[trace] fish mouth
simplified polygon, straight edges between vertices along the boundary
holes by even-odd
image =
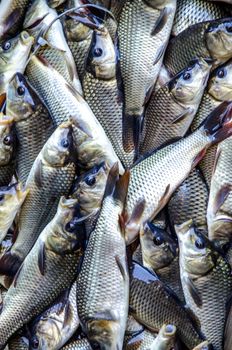
[[[31,46],[34,42],[34,38],[32,36],[31,37],[27,31],[23,31],[22,33],[21,31],[20,38],[23,44],[27,45],[31,44]]]

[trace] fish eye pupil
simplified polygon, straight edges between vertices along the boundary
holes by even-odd
[[[96,57],[100,57],[102,55],[103,51],[101,48],[95,48],[93,54],[94,52],[94,56]]]
[[[68,146],[70,145],[68,140],[67,139],[63,139],[61,142],[62,147],[66,148],[70,147]]]
[[[187,73],[184,73],[183,78],[185,80],[189,80],[191,78],[191,74],[189,72],[185,72]]]
[[[202,239],[200,238],[198,238],[195,242],[195,246],[199,249],[204,249],[205,245]]]
[[[231,34],[232,30],[232,26],[228,25],[226,27],[227,32],[230,32]]]
[[[224,69],[220,69],[217,74],[217,75],[219,78],[223,78],[225,76],[225,72]]]
[[[8,41],[4,42],[6,43],[3,43],[2,47],[4,51],[5,49],[5,51],[10,49],[11,45],[12,44]]]
[[[17,88],[17,92],[19,96],[20,96],[24,95],[25,91],[24,87],[20,86]]]
[[[12,139],[11,139],[10,135],[8,135],[4,137],[3,142],[5,145],[10,145],[12,143]]]
[[[96,182],[96,178],[92,176],[91,178],[90,176],[86,178],[85,181],[88,186],[93,186]]]
[[[153,240],[154,244],[159,246],[160,245],[163,243],[163,238],[161,236],[157,236],[153,238]]]

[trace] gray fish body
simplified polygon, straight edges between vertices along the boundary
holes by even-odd
[[[29,350],[29,343],[27,338],[23,336],[17,335],[16,334],[8,343],[8,349],[11,350]]]
[[[78,340],[72,341],[68,344],[61,348],[63,349],[60,350],[92,350],[92,348],[87,338],[83,338]]]
[[[147,330],[142,330],[138,335],[138,332],[133,335],[125,335],[124,346],[126,350],[144,350],[151,349],[151,347],[153,344],[157,336],[157,334],[155,333],[153,333]]]

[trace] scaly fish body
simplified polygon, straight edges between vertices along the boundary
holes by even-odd
[[[231,269],[229,265],[219,253],[214,249],[212,245],[203,233],[201,233],[194,228],[192,219],[179,226],[175,226],[178,237],[180,249],[180,262],[181,278],[186,302],[188,306],[199,320],[201,329],[207,339],[213,346],[215,350],[222,350],[224,327],[227,313],[226,306],[231,294],[232,282]],[[214,310],[217,310],[216,315]]]
[[[8,114],[14,118],[15,126],[18,142],[17,146],[16,163],[17,161],[16,167],[17,175],[21,182],[25,184],[34,161],[47,140],[51,135],[54,130],[52,123],[52,120],[46,108],[35,91],[21,74],[17,73],[10,83],[7,92],[7,103],[6,110]]]
[[[6,93],[8,86],[9,81],[12,79],[16,72],[23,73],[25,69],[28,58],[34,40],[25,30],[17,36],[4,42],[0,47],[0,94]]]
[[[4,305],[0,317],[0,348],[3,349],[6,342],[15,332],[30,321],[34,317],[38,315],[44,310],[51,305],[58,296],[69,287],[74,280],[77,272],[76,268],[83,253],[83,231],[75,216],[77,200],[61,198],[56,215],[43,231],[25,260],[16,279],[9,289],[4,300]]]
[[[60,196],[67,194],[73,182],[75,174],[75,166],[72,160],[72,154],[73,142],[71,133],[72,129],[69,122],[59,126],[48,140],[39,154],[36,159],[29,174],[26,184],[26,188],[29,192],[25,201],[21,209],[19,217],[17,221],[18,227],[18,234],[17,239],[10,251],[5,254],[0,260],[0,269],[3,273],[14,275],[24,259],[30,251],[39,235],[44,227],[52,218],[55,213]]]
[[[142,330],[142,331],[131,336],[125,336],[124,344],[124,348],[127,350],[144,350],[151,349],[151,347],[155,340],[157,336],[157,334],[155,333],[153,333],[147,330]]]
[[[119,162],[120,172],[122,175],[123,171],[123,167],[114,150],[103,129],[87,103],[80,94],[73,90],[71,86],[67,84],[62,76],[51,67],[44,64],[42,61],[33,56],[27,68],[27,74],[30,81],[42,98],[49,110],[55,124],[58,125],[64,121],[71,119],[74,125],[74,139],[77,153],[78,161],[83,168],[89,169],[96,165],[106,161],[110,167],[116,162]]]
[[[55,8],[60,6],[61,4],[65,3],[66,0],[47,0],[48,4],[51,8]]]
[[[161,328],[166,320],[177,327],[177,335],[189,349],[197,345],[202,341],[202,337],[196,329],[187,311],[180,303],[176,296],[172,294],[158,278],[157,276],[138,264],[134,262],[131,269],[130,296],[129,305],[133,316],[139,321],[154,331]]]
[[[32,322],[32,326],[30,328],[30,336],[29,340],[30,344],[30,350],[46,350],[59,350],[73,335],[79,326],[79,320],[77,312],[76,289],[76,281],[74,283],[68,292],[66,292],[50,307],[39,316]]]
[[[154,84],[158,75],[162,62],[164,50],[169,37],[175,12],[176,4],[176,0],[161,1],[153,1],[135,0],[126,2],[122,9],[118,26],[118,30],[120,54],[120,67],[121,71],[125,97],[124,106],[124,149],[129,152],[134,149],[135,141],[135,135],[133,140],[131,135],[133,135],[133,129],[141,120],[144,110],[144,105],[147,95]]]
[[[170,40],[169,44],[166,51],[164,61],[164,65],[171,75],[173,75],[185,68],[192,59],[203,57],[204,58],[211,58],[214,60],[213,65],[216,66],[222,64],[231,58],[232,53],[232,35],[231,30],[232,24],[232,20],[230,19],[219,19],[211,21],[202,22],[192,26],[183,31],[176,37]],[[188,39],[191,35],[191,40]]]
[[[92,348],[87,338],[82,338],[84,339],[80,339],[72,341],[63,347],[62,348],[61,350],[92,350]]]
[[[111,38],[107,29],[105,28],[104,32],[94,31],[86,62],[86,72],[83,81],[83,89],[85,98],[96,117],[104,129],[117,155],[126,168],[132,165],[134,157],[134,152],[126,153],[123,148],[122,132],[123,126],[123,104],[121,92],[119,86],[118,65],[116,48]]]
[[[43,57],[71,84],[72,84],[77,91],[82,94],[82,89],[77,73],[75,64],[74,59],[66,41],[63,30],[62,25],[58,18],[52,25],[49,29],[44,38],[47,42],[46,46],[39,49],[37,53]],[[47,4],[46,0],[35,0],[27,12],[26,17],[24,23],[24,27],[36,40],[38,35],[58,16],[56,10],[50,8]]]
[[[169,325],[171,324],[167,325],[163,325],[158,334],[157,337],[151,346],[151,350],[169,350],[173,349],[174,343],[175,342],[176,328],[174,325]]]
[[[9,340],[8,345],[8,349],[11,350],[29,350],[29,343],[27,338],[23,336],[17,335],[15,336]]]
[[[190,64],[190,65],[157,91],[154,91],[151,97],[146,111],[144,123],[144,140],[141,146],[140,154],[144,154],[153,150],[173,138],[184,136],[189,128],[194,117],[198,109],[207,81],[211,66],[202,59]]]
[[[216,3],[211,3],[205,0],[191,0],[193,1],[185,0],[177,0],[177,10],[175,15],[174,22],[172,30],[172,35],[177,36],[181,32],[191,26],[197,23],[205,21],[214,20],[220,18],[224,18],[229,16],[228,11],[222,6],[220,6]]]

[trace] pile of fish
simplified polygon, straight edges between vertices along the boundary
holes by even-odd
[[[184,0],[1,0],[0,5],[0,304],[0,350],[189,350],[232,350],[232,1]]]

